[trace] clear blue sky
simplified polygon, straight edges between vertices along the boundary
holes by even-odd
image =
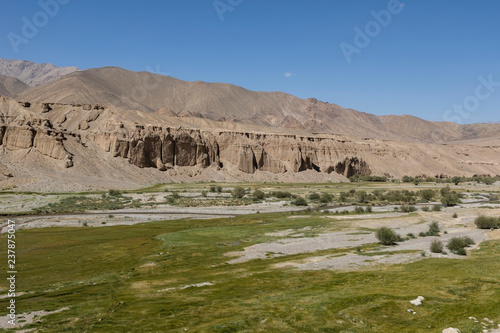
[[[226,9],[215,9],[213,0],[166,0],[162,1],[114,0],[64,0],[56,14],[52,16],[40,14],[43,9],[38,1],[3,0],[0,18],[0,57],[52,63],[58,66],[76,66],[83,69],[106,66],[117,66],[136,71],[158,71],[184,80],[233,83],[252,90],[281,91],[303,98],[313,97],[349,108],[376,114],[409,114],[432,120],[450,120],[464,123],[500,121],[500,1],[492,0],[475,1],[455,0],[403,0],[400,5],[394,0],[218,0]],[[11,32],[23,37],[23,16],[32,24],[36,19],[40,27],[34,36],[28,35],[27,42],[19,45],[16,53],[8,36]],[[389,9],[393,11],[382,26],[370,13]],[[355,40],[357,27],[371,35],[369,45],[363,40]],[[358,48],[347,62],[341,47],[348,45]],[[41,0],[47,3],[57,0]]]

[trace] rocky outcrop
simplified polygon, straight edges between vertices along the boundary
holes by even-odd
[[[212,168],[216,170],[206,170],[206,175],[215,175],[214,171],[222,169],[221,173],[234,173],[238,179],[260,179],[261,175],[267,179],[294,179],[301,172],[310,175],[320,175],[319,179],[336,181],[356,175],[374,175],[400,178],[405,175],[416,177],[426,175],[444,177],[455,176],[471,176],[475,174],[495,175],[500,173],[500,147],[487,146],[445,145],[357,138],[327,134],[291,134],[237,130],[232,128],[205,130],[188,127],[192,119],[186,120],[181,117],[164,118],[162,114],[152,113],[128,112],[97,105],[20,102],[0,96],[0,154],[15,150],[28,150],[27,153],[38,152],[60,162],[61,168],[81,165],[83,170],[94,170],[101,166],[86,165],[89,156],[99,156],[99,161],[111,168],[115,167],[114,161],[123,170],[129,168],[153,168],[167,173],[158,177],[173,179],[180,173],[203,173],[203,169]],[[214,124],[204,120],[201,124]],[[127,175],[135,172],[127,170]]]
[[[0,145],[9,150],[16,150],[33,148],[42,154],[55,159],[64,161],[63,166],[67,168],[73,166],[73,155],[65,148],[64,143],[67,133],[53,129],[49,120],[45,119],[40,119],[36,122],[30,121],[23,122],[16,124],[11,124],[7,126],[0,126]],[[72,132],[68,134],[76,138],[79,137]]]

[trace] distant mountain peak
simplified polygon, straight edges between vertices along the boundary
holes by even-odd
[[[39,86],[76,71],[80,71],[80,69],[76,67],[58,67],[50,63],[44,63],[40,64],[25,60],[4,59],[0,58],[0,75],[2,75],[16,78],[31,87]]]

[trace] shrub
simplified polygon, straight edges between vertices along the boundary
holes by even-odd
[[[452,218],[457,218],[458,217],[457,213],[454,213],[452,216]]]
[[[354,213],[363,213],[366,211],[362,208],[364,207],[356,206],[354,211],[356,212]]]
[[[372,212],[372,207],[371,206],[367,206],[365,209],[365,212],[370,212],[368,213]]]
[[[175,199],[179,199],[180,197],[180,196],[177,192],[173,192],[175,193],[172,193],[172,197]]]
[[[293,205],[298,206],[308,206],[308,205],[307,201],[303,198],[301,197],[299,197],[297,198],[291,202]]]
[[[265,193],[263,191],[259,190],[255,190],[252,195],[256,199],[261,200],[265,198]]]
[[[430,210],[431,209],[427,206],[423,206],[421,210],[424,212],[429,212]]]
[[[234,198],[238,198],[239,199],[244,197],[245,195],[245,189],[241,187],[238,186],[234,188],[231,193]]]
[[[429,224],[429,229],[427,233],[428,236],[439,236],[440,229],[439,224],[435,221],[434,221]]]
[[[119,196],[121,195],[120,191],[116,190],[110,189],[108,193],[109,193],[110,196]]]
[[[316,193],[312,193],[309,195],[309,199],[312,200],[319,200],[320,198],[320,194]]]
[[[382,245],[392,245],[396,243],[400,238],[400,236],[396,234],[393,230],[387,227],[381,227],[376,230],[375,235],[376,237]]]
[[[432,211],[437,212],[441,211],[441,206],[439,205],[433,205]]]
[[[216,186],[215,185],[211,185],[209,189],[211,193],[212,192],[216,192]]]
[[[435,197],[436,193],[434,190],[430,189],[426,189],[419,192],[419,194],[423,200],[430,201]]]
[[[441,253],[443,250],[443,243],[440,241],[436,239],[435,239],[431,242],[430,247],[430,251],[434,253]]]
[[[417,237],[412,233],[408,233],[407,236],[409,238],[414,239]]]
[[[412,212],[416,211],[416,207],[411,205],[403,205],[399,207],[402,212],[409,213],[407,212]]]
[[[426,237],[427,235],[427,233],[421,232],[419,234],[420,237]]]
[[[202,197],[207,197],[207,192],[206,191],[202,191],[201,194]]]
[[[467,247],[473,244],[474,244],[474,242],[470,237],[466,236],[462,237],[453,237],[448,243],[446,247],[452,252],[456,254],[464,255],[466,254],[465,249],[465,247]]]
[[[221,186],[217,186],[216,188],[217,192],[221,193],[222,191],[222,187]]]
[[[441,201],[443,205],[448,206],[454,206],[460,203],[460,198],[458,194],[454,191],[452,192],[450,192],[441,197]]]
[[[292,197],[292,194],[290,192],[282,191],[275,191],[271,192],[271,194],[273,197],[280,198],[288,198]]]
[[[500,222],[498,218],[483,216],[485,215],[480,215],[474,221],[476,225],[479,229],[492,229],[499,228],[500,226]]]
[[[320,197],[320,202],[323,203],[329,203],[333,200],[333,196],[331,194],[327,193],[322,193]]]

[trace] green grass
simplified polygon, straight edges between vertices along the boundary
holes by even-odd
[[[250,245],[275,239],[265,233],[310,226],[314,230],[334,230],[348,227],[345,221],[340,222],[320,216],[304,216],[289,218],[292,214],[260,214],[227,219],[165,221],[138,225],[92,228],[52,228],[17,231],[18,290],[28,293],[17,298],[18,313],[39,310],[55,310],[68,306],[69,310],[45,317],[24,328],[33,328],[38,332],[181,332],[186,328],[191,332],[438,332],[449,326],[458,327],[463,332],[474,332],[475,328],[467,318],[471,316],[499,321],[500,295],[500,242],[486,242],[466,260],[428,259],[413,264],[386,266],[380,269],[354,272],[310,271],[271,268],[275,263],[321,255],[342,255],[355,249],[336,249],[229,265],[224,253],[241,250]],[[419,315],[410,314],[406,310],[413,307],[408,301],[419,295],[426,297],[424,305],[415,309]],[[214,286],[179,289],[183,286],[210,281]],[[0,249],[6,249],[6,237],[1,235]],[[4,309],[8,300],[0,299],[0,307]],[[362,249],[376,250],[377,245],[368,245]],[[157,292],[168,288],[176,288],[168,291]],[[5,258],[5,250],[0,254]]]

